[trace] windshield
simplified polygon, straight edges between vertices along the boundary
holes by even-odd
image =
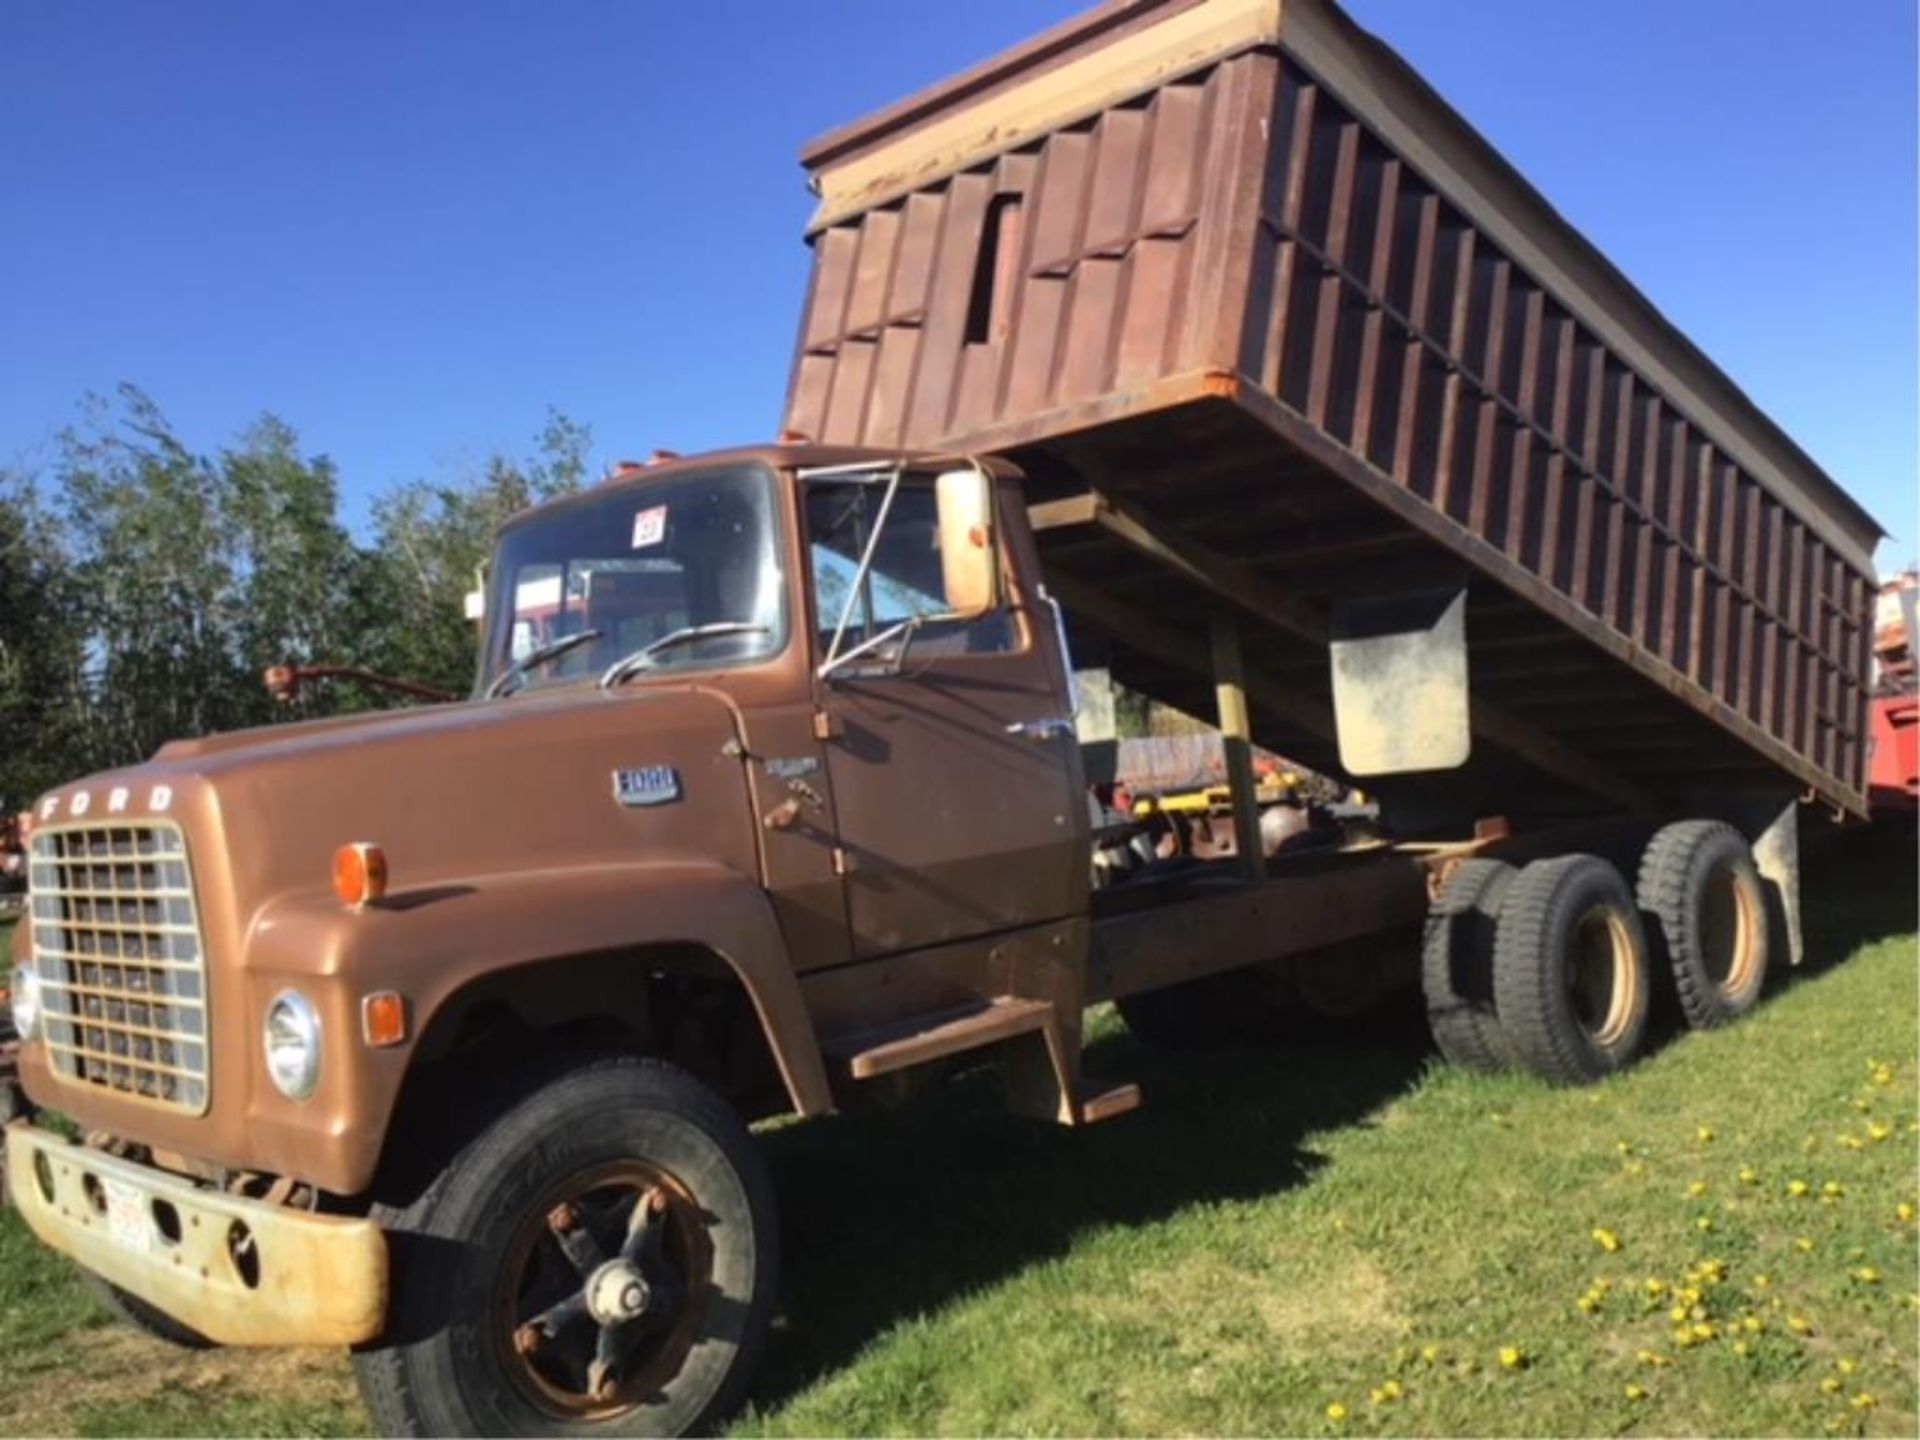
[[[748,663],[776,654],[785,642],[784,585],[777,558],[774,498],[770,474],[753,466],[686,475],[582,498],[504,531],[494,557],[487,598],[487,640],[480,686],[519,689],[599,677],[618,661],[692,627],[718,627],[726,633],[685,636],[647,658],[647,670],[678,671]],[[525,671],[503,684],[517,662]],[[590,633],[569,648],[562,642]]]

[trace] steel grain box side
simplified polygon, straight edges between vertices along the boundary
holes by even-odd
[[[1322,608],[1357,582],[1470,566],[1475,691],[1655,791],[1793,780],[1849,810],[1863,804],[1873,521],[1388,49],[1320,0],[1130,0],[1101,9],[814,145],[804,157],[822,197],[811,235],[816,258],[788,399],[787,426],[822,442],[988,449],[1015,454],[1048,483],[1127,495],[1207,552]],[[1580,736],[1580,715],[1556,715],[1543,658],[1587,705],[1621,706],[1613,732]],[[1118,553],[1086,552],[1083,578],[1121,594]],[[1325,690],[1306,662],[1290,658],[1274,684]]]

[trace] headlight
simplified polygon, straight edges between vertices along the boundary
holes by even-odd
[[[312,1095],[317,1084],[320,1062],[320,1019],[311,1003],[300,992],[289,990],[281,993],[270,1003],[265,1014],[263,1039],[268,1072],[276,1088],[289,1099],[303,1100]]]
[[[29,967],[17,966],[12,970],[10,991],[12,1018],[15,1029],[22,1040],[33,1039],[41,1009],[40,983],[36,972]]]

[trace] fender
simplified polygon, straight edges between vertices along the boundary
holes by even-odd
[[[246,945],[246,984],[251,1012],[258,1016],[283,988],[300,988],[320,1011],[324,1062],[318,1088],[304,1103],[285,1100],[259,1070],[249,1088],[248,1125],[257,1164],[348,1195],[369,1186],[416,1042],[450,998],[481,977],[548,959],[669,944],[700,945],[725,959],[749,996],[796,1113],[810,1117],[833,1108],[820,1046],[771,905],[755,878],[713,863],[631,862],[578,865],[423,883],[356,912],[344,910],[330,892],[306,891],[277,898],[257,912]],[[409,1043],[389,1049],[368,1048],[361,1037],[359,1008],[365,993],[383,989],[399,990],[407,1002]]]

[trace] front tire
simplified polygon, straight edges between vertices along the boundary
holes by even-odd
[[[674,1066],[624,1056],[584,1065],[534,1090],[465,1144],[414,1201],[375,1210],[392,1244],[394,1266],[388,1327],[381,1340],[354,1357],[361,1392],[378,1427],[388,1435],[674,1435],[710,1432],[738,1404],[764,1341],[776,1289],[777,1239],[771,1187],[762,1158],[738,1115],[721,1098]]]
[[[1584,1084],[1619,1070],[1638,1057],[1646,1033],[1652,974],[1646,940],[1634,899],[1616,868],[1596,856],[1576,854],[1530,863],[1514,878],[1502,902],[1495,940],[1494,987],[1498,1016],[1519,1060],[1542,1077],[1559,1084]]]
[[[158,1340],[181,1349],[198,1351],[215,1348],[215,1342],[197,1330],[174,1318],[143,1299],[90,1272],[83,1272],[88,1285],[120,1321]]]

